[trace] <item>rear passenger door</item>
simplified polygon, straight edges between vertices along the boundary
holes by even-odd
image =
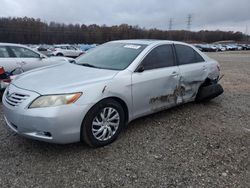
[[[162,109],[170,107],[176,104],[176,98],[174,95],[175,90],[178,85],[179,79],[179,69],[175,62],[172,45],[161,45],[151,50],[138,67],[132,75],[132,88],[133,104],[134,116],[136,117],[149,114],[153,112],[158,111]]]
[[[182,91],[182,98],[183,102],[187,102],[191,101],[196,98],[195,97],[200,86],[203,83],[207,76],[207,69],[205,61],[202,56],[191,47],[186,45],[176,44],[175,43],[175,47],[178,65],[179,65],[180,75],[180,87]]]

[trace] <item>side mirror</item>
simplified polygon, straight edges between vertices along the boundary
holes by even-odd
[[[76,64],[76,61],[74,60],[69,60],[71,59],[67,60],[70,62],[68,63]]]
[[[39,58],[42,59],[46,58],[46,56],[42,55],[40,55]]]
[[[143,70],[145,70],[143,65],[141,65],[137,68],[136,72],[141,73],[145,71]]]

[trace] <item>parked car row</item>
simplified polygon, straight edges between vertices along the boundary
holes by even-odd
[[[231,51],[246,50],[250,50],[250,44],[195,44],[193,45],[201,51],[204,52],[214,52]]]
[[[74,59],[66,57],[49,57],[39,52],[24,45],[7,43],[0,43],[0,67],[2,67],[7,73],[7,75],[16,75],[33,69],[50,65],[56,64],[62,62],[72,62],[75,60]],[[6,79],[0,79],[0,82],[4,80]],[[3,86],[6,84],[0,84]],[[4,87],[2,87],[0,89],[4,89]]]
[[[87,44],[69,45],[70,44],[52,45],[48,45],[44,44],[42,45],[30,45],[31,48],[47,56],[62,56],[74,58],[78,57],[83,54],[88,50],[96,47],[98,45],[94,44],[90,44],[92,45]]]

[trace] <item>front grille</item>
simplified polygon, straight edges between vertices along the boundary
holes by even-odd
[[[13,93],[11,94],[7,93],[5,96],[5,101],[10,105],[15,107],[19,105],[25,100],[29,97],[29,95],[17,93]]]

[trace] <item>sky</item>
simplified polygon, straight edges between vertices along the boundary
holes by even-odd
[[[196,31],[205,29],[209,30],[240,31],[244,33],[250,34],[250,0],[0,0],[0,17],[25,17],[23,16],[38,18],[46,22],[54,21],[67,24],[71,23],[75,24],[76,23],[90,25],[88,24],[108,25],[108,26],[121,24],[125,23],[131,25],[136,25],[147,28],[156,28],[165,30],[169,29],[169,20],[172,19],[172,30],[187,29],[188,15],[191,15],[191,30]]]

